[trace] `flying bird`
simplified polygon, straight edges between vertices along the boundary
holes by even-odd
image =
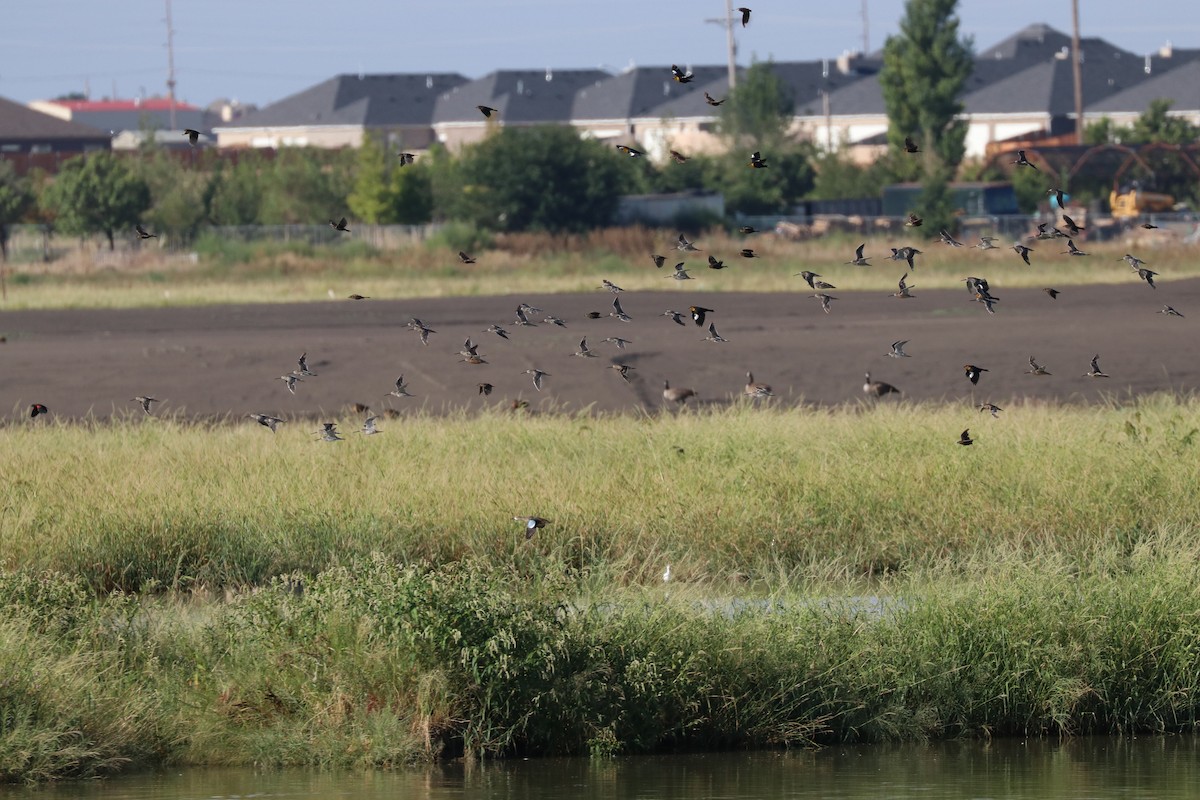
[[[1170,305],[1164,305],[1162,309],[1158,313],[1163,314],[1169,316],[1174,316],[1182,318],[1184,315],[1177,311]]]
[[[552,522],[550,520],[536,516],[513,516],[514,521],[523,522],[525,527],[525,536],[526,540],[530,539],[539,528],[543,528]]]
[[[48,414],[48,409],[45,405],[38,403],[33,403],[30,407],[30,417],[35,418],[40,415]]]
[[[890,351],[885,354],[886,356],[895,358],[912,357],[904,351],[904,346],[907,344],[909,340],[899,340],[892,343],[891,346]]]
[[[689,307],[689,311],[694,322],[698,327],[703,327],[705,322],[706,313],[716,313],[713,309],[693,305]]]
[[[745,248],[741,249],[739,255],[744,258],[755,258],[759,257],[752,248]]]
[[[710,269],[718,270],[722,269],[726,266],[724,262],[717,259],[712,255],[708,255],[708,265]]]
[[[973,445],[974,441],[969,434],[969,429],[965,429],[960,435],[957,444],[965,446]]]
[[[736,9],[741,15],[741,21],[742,27],[746,27],[750,19],[751,13],[751,9],[744,7],[740,7]]]
[[[463,251],[458,251],[458,257],[461,263],[466,264],[476,264],[476,259]]]
[[[340,232],[350,232],[350,230],[347,226],[347,219],[343,216],[339,221],[335,222],[332,220],[328,221],[332,228]]]
[[[1032,249],[1018,243],[1012,245],[1012,249],[1019,254],[1026,264],[1030,265],[1029,253],[1032,252]]]
[[[978,406],[980,413],[985,411],[990,412],[993,418],[998,418],[998,413],[1003,410],[1003,409],[990,402],[984,402]]]
[[[1156,289],[1154,278],[1158,273],[1146,268],[1139,268],[1137,272],[1140,279],[1145,280],[1152,289]]]
[[[540,392],[542,388],[544,376],[549,378],[550,374],[535,368],[524,370],[524,374],[531,374],[533,384],[536,390]]]
[[[200,133],[198,130],[187,128],[183,130],[182,134],[188,138],[189,144],[193,147],[197,146]]]
[[[271,430],[272,434],[276,432],[278,423],[284,422],[283,420],[266,414],[256,413],[249,413],[247,416],[256,420],[255,421]]]
[[[400,375],[395,382],[395,389],[389,392],[389,396],[395,396],[399,398],[410,397],[414,396],[409,393],[408,388],[403,375]]]
[[[396,154],[399,160],[400,166],[403,166],[413,164],[415,160],[415,155],[412,153],[403,152]]]
[[[673,150],[669,150],[669,154],[673,161],[680,164],[685,163],[689,158],[677,150]]]
[[[715,326],[715,322],[710,322],[708,328],[708,335],[703,339],[704,341],[721,342],[727,342],[728,340],[720,336]]]
[[[487,396],[491,394],[494,388],[494,386],[490,383],[484,382],[478,384],[478,394],[483,396]]]
[[[1064,214],[1062,216],[1065,226],[1072,236],[1078,235],[1080,231],[1086,230],[1085,226],[1080,226],[1072,220],[1072,218]]]
[[[666,260],[665,256],[655,254],[651,254],[652,260],[656,267],[661,269],[664,265]]]
[[[1099,366],[1099,354],[1093,356],[1090,362],[1090,368],[1088,372],[1084,373],[1084,377],[1101,378],[1109,378],[1110,376],[1102,371]]]
[[[495,114],[499,113],[498,109],[493,108],[483,105],[477,105],[476,108],[482,113],[484,117],[489,119]]]
[[[718,100],[714,98],[705,90],[704,96],[706,103],[713,107],[719,106],[725,102],[725,99]]]
[[[1068,250],[1063,252],[1063,254],[1068,254],[1072,256],[1087,256],[1087,253],[1078,249],[1071,239],[1068,239]]]
[[[751,155],[750,160],[748,165],[752,168],[757,169],[766,168],[768,165],[765,159],[762,158],[759,151],[754,151]]]
[[[364,435],[375,435],[381,431],[377,428],[377,417],[371,416],[364,420],[362,428],[359,432]]]
[[[621,287],[606,279],[602,279],[602,287],[601,287],[614,294],[624,291]]]
[[[671,70],[674,80],[680,83],[687,83],[692,81],[694,77],[693,73],[689,71],[686,72],[676,65],[672,64]]]
[[[1061,292],[1057,289],[1046,287],[1048,288],[1043,288],[1043,292],[1044,292],[1052,299],[1056,299]]]
[[[865,242],[856,248],[855,257],[852,261],[844,262],[846,264],[862,266],[870,266],[868,262],[869,257],[864,257],[863,253],[865,246]]]
[[[974,385],[977,385],[980,379],[981,373],[990,370],[972,364],[968,364],[963,367],[966,378]]]
[[[285,382],[288,389],[291,394],[295,395],[295,387],[297,382],[303,380],[294,372],[280,377],[279,379]]]
[[[1026,154],[1025,150],[1017,150],[1017,158],[1013,161],[1011,163],[1018,166],[1026,166],[1038,170],[1037,166],[1027,160]]]
[[[644,155],[644,152],[625,145],[618,144],[616,147],[619,151],[628,156],[636,158]]]
[[[910,213],[904,224],[907,227],[920,227],[923,223],[923,219],[914,213]]]
[[[839,299],[824,293],[818,293],[809,296],[811,299],[820,299],[822,309],[826,314],[830,314],[830,305],[831,301]]]
[[[906,136],[904,142],[904,149],[906,153],[913,154],[921,152],[920,148],[912,138]]]
[[[150,233],[145,230],[141,224],[134,225],[139,238],[143,240],[151,238],[158,238],[156,234]]]
[[[632,366],[623,364],[611,364],[610,368],[617,371],[619,375],[626,383],[630,383],[631,379],[628,372],[636,368]]]
[[[147,396],[137,396],[131,399],[132,402],[136,402],[140,404],[146,414],[151,414],[151,403],[160,402],[158,399]]]
[[[752,226],[749,225],[739,226],[739,233],[744,235],[748,235],[752,234],[760,232]]]
[[[1030,370],[1025,371],[1025,374],[1029,374],[1037,376],[1048,376],[1053,374],[1047,371],[1046,368],[1035,361],[1034,357],[1030,356],[1028,362],[1030,366]]]
[[[619,297],[614,297],[613,306],[613,311],[608,315],[614,317],[623,322],[629,322],[633,320],[622,308]]]
[[[317,376],[317,373],[311,371],[308,366],[307,361],[307,354],[305,351],[298,359],[298,370],[295,370],[296,374],[307,377],[313,377]]]

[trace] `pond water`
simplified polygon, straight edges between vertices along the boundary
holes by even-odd
[[[1064,741],[1022,740],[832,747],[816,751],[730,753],[597,759],[540,759],[448,765],[394,772],[324,772],[301,770],[179,769],[94,782],[0,789],[0,798],[89,798],[108,800],[213,800],[217,798],[355,798],[362,800],[405,798],[468,798],[484,800],[535,800],[554,798],[715,798],[734,800],[783,798],[896,799],[983,798],[1168,800],[1200,797],[1200,740],[1192,737],[1150,737],[1133,739],[1089,738]]]

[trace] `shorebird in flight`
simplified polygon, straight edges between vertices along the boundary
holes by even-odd
[[[685,252],[699,252],[698,248],[695,247],[693,242],[686,239],[685,235],[681,233],[678,238],[676,249]]]
[[[729,341],[728,340],[720,336],[715,326],[715,322],[710,322],[708,329],[708,335],[702,340],[721,343]]]
[[[1025,150],[1017,150],[1017,157],[1014,161],[1010,162],[1015,165],[1029,167],[1038,170],[1038,167],[1034,164],[1028,161]]]
[[[591,358],[596,356],[596,354],[588,348],[586,337],[585,337],[579,341],[579,349],[571,355],[575,356]]]
[[[1170,316],[1181,317],[1179,318],[1185,317],[1181,313],[1175,310],[1172,306],[1168,305],[1164,305],[1162,309],[1158,313]]]
[[[491,394],[494,388],[494,387],[491,383],[483,382],[478,384],[478,394],[483,396],[487,396]]]
[[[336,422],[324,422],[321,430],[314,433],[321,435],[321,440],[328,442],[343,441],[336,430]]]
[[[965,247],[965,245],[957,240],[946,230],[942,229],[939,234],[939,241],[949,246],[959,248]]]
[[[984,402],[979,405],[979,411],[982,412],[986,411],[990,413],[993,418],[998,418],[999,413],[1003,409],[990,402]]]
[[[668,310],[663,312],[662,316],[669,317],[678,325],[685,326],[682,312],[678,312],[673,310]]]
[[[1138,277],[1146,282],[1152,289],[1156,289],[1154,278],[1158,273],[1143,267],[1137,270]]]
[[[1023,245],[1017,243],[1012,245],[1012,249],[1019,254],[1026,264],[1030,265],[1029,253],[1032,252],[1032,249]]]
[[[359,432],[364,435],[373,435],[380,432],[377,426],[377,417],[372,416],[364,420],[362,428]]]
[[[865,246],[865,242],[856,248],[854,259],[843,263],[847,264],[861,266],[871,266],[868,262],[869,257],[864,257],[863,253]]]
[[[533,384],[536,390],[540,392],[542,388],[544,376],[549,378],[550,374],[535,368],[524,370],[524,374],[531,374]]]
[[[274,417],[270,415],[258,413],[249,413],[247,416],[256,420],[255,421],[271,430],[274,434],[277,429],[277,425],[284,421],[280,418]]]
[[[1068,239],[1068,250],[1063,252],[1063,254],[1068,254],[1072,256],[1087,256],[1087,253],[1078,249],[1071,239]]]
[[[285,382],[290,393],[294,395],[296,390],[295,387],[297,382],[303,380],[294,372],[280,377],[279,379]]]
[[[891,294],[890,296],[898,298],[910,298],[914,297],[909,290],[915,286],[910,286],[905,282],[908,274],[906,271],[899,280],[898,285],[898,291]]]
[[[830,305],[831,301],[839,299],[824,293],[818,293],[808,296],[812,299],[819,299],[821,302],[821,306],[824,313],[829,314],[830,312]]]
[[[1090,363],[1090,368],[1088,372],[1084,373],[1084,377],[1101,378],[1109,378],[1110,376],[1102,371],[1099,366],[1099,354],[1093,356]]]
[[[675,265],[673,273],[667,276],[669,279],[680,280],[690,280],[692,279],[684,267],[685,262],[681,262]]]
[[[395,380],[395,389],[389,392],[387,396],[395,396],[399,398],[412,397],[408,390],[403,373]]]
[[[149,396],[137,396],[131,399],[132,402],[136,402],[140,404],[146,414],[151,414],[151,404],[157,402],[161,402],[157,399]]]
[[[884,354],[887,356],[895,358],[912,357],[904,351],[904,347],[908,342],[910,340],[899,340],[892,343],[890,351]]]
[[[620,337],[607,337],[601,342],[614,344],[619,349],[626,349],[628,344],[632,344],[632,340],[624,339]]]
[[[1030,356],[1028,361],[1030,368],[1029,370],[1025,371],[1025,374],[1029,374],[1037,376],[1048,376],[1053,374],[1047,371],[1046,368],[1035,361],[1034,357]]]
[[[981,236],[979,244],[972,246],[981,250],[998,249],[994,242],[997,241],[996,237],[988,236]]]
[[[621,364],[611,364],[609,368],[617,371],[619,375],[626,383],[630,383],[631,379],[628,373],[635,368],[629,365]]]
[[[295,374],[307,377],[313,376],[317,376],[317,373],[311,371],[307,364],[306,351],[298,358],[298,370],[295,371]]]
[[[138,235],[139,239],[145,240],[152,238],[158,238],[156,234],[146,231],[141,224],[135,225],[135,230]]]
[[[613,311],[608,314],[624,322],[628,322],[632,320],[632,317],[625,313],[620,303],[619,297],[614,297],[613,304]]]

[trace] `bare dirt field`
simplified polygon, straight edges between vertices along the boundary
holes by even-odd
[[[696,390],[700,404],[725,403],[741,393],[747,371],[774,388],[774,403],[832,405],[861,400],[864,372],[899,387],[907,400],[1011,403],[1021,398],[1058,402],[1083,402],[1163,391],[1194,392],[1200,385],[1196,324],[1200,316],[1200,280],[1165,281],[1155,290],[1133,276],[1124,284],[1065,288],[1056,301],[1037,289],[1009,290],[993,285],[998,312],[991,316],[964,291],[923,291],[918,273],[913,299],[835,290],[830,314],[805,294],[689,293],[686,281],[671,291],[621,293],[628,323],[609,316],[614,295],[602,290],[585,294],[197,307],[9,312],[0,314],[0,406],[11,419],[28,417],[29,403],[42,403],[59,419],[142,413],[129,398],[148,394],[164,401],[155,412],[204,417],[262,412],[284,417],[331,417],[357,402],[382,410],[445,412],[528,400],[532,409],[623,411],[660,409],[664,381]],[[686,319],[692,303],[707,306],[725,344],[703,340],[707,330]],[[280,377],[295,369],[303,351],[317,376],[304,379],[291,395]],[[519,301],[540,307],[535,328],[511,325]],[[415,315],[436,331],[426,347],[406,324]],[[469,336],[486,364],[465,364],[458,354]],[[386,397],[402,373],[414,398]],[[974,388],[963,375],[968,362],[988,369]],[[1083,377],[1094,354],[1111,379]],[[909,358],[886,358],[892,341],[906,339]],[[525,370],[535,368],[549,373],[540,393]],[[1026,375],[1030,355],[1047,368],[1049,376]],[[572,357],[584,336],[597,358]],[[678,325],[662,315],[667,308],[683,312],[687,325]],[[611,364],[630,364],[632,382],[624,383]],[[509,341],[484,330],[494,322],[506,326]],[[1176,307],[1186,318],[1158,314],[1165,303]],[[565,320],[566,329],[541,322],[550,313]],[[486,381],[496,388],[490,397],[479,396],[477,386]],[[621,337],[631,342],[623,351],[604,338]]]

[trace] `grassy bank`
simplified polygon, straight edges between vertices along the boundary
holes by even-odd
[[[539,556],[500,563],[470,559],[437,568],[397,565],[381,557],[322,572],[302,585],[284,580],[219,601],[195,595],[94,598],[79,581],[60,576],[8,574],[0,578],[0,650],[4,678],[0,683],[0,779],[33,780],[94,775],[157,764],[387,766],[460,753],[479,755],[642,752],[659,749],[799,745],[934,737],[1195,731],[1200,709],[1200,548],[1191,536],[1150,536],[1130,552],[1110,542],[1084,570],[1047,546],[1024,551],[998,546],[969,563],[937,564],[877,583],[878,606],[855,600],[858,583],[784,584],[763,602],[732,604],[713,597],[702,583],[620,588],[620,577],[607,570],[575,571]]]
[[[861,573],[875,573],[973,553],[1000,540],[1020,548],[1046,542],[1083,559],[1096,543],[1133,545],[1156,531],[1195,531],[1200,514],[1199,401],[1156,396],[1127,406],[1009,406],[997,420],[968,406],[895,405],[814,412],[745,407],[658,417],[483,415],[405,418],[372,438],[353,434],[333,445],[315,440],[312,421],[285,423],[275,435],[250,420],[210,425],[140,417],[112,425],[27,424],[0,429],[0,470],[7,476],[0,544],[0,566],[57,570],[81,577],[97,589],[244,585],[296,570],[311,573],[377,552],[396,559],[444,562],[472,556],[503,562],[530,549],[580,568],[619,562],[630,564],[629,582],[654,578],[668,561],[680,577],[718,581],[766,581],[823,567],[831,558]],[[527,544],[514,514],[534,514],[554,520]],[[970,449],[954,444],[967,425],[977,441]]]
[[[50,265],[28,264],[11,268],[5,309],[160,306],[252,302],[341,301],[352,292],[380,299],[592,291],[604,277],[631,291],[662,290],[679,285],[667,279],[673,263],[686,260],[695,280],[687,283],[688,291],[801,292],[809,288],[794,274],[806,269],[820,273],[842,290],[893,291],[907,264],[886,260],[890,247],[911,244],[923,250],[909,279],[923,289],[958,287],[966,275],[986,276],[994,289],[1137,281],[1120,256],[1132,249],[1160,274],[1159,283],[1200,275],[1193,248],[1166,239],[1085,244],[1090,256],[1076,259],[1063,254],[1065,244],[1035,241],[1034,266],[1027,266],[1008,248],[987,251],[951,248],[907,231],[894,237],[874,237],[866,242],[873,266],[865,268],[844,265],[862,239],[839,235],[806,242],[793,242],[769,235],[733,237],[717,232],[696,239],[705,251],[684,259],[665,232],[633,229],[606,231],[581,237],[514,236],[471,251],[477,263],[465,265],[456,257],[460,246],[437,240],[394,251],[376,251],[364,242],[349,241],[331,245],[203,241],[194,258],[161,255],[149,249],[111,261],[106,254],[81,253]],[[726,262],[727,269],[712,272],[705,263],[710,252]],[[665,254],[668,267],[655,270],[649,253]],[[760,257],[744,260],[737,252],[751,246]]]
[[[814,412],[745,407],[654,418],[483,415],[394,420],[383,434],[330,445],[313,440],[311,421],[284,424],[275,436],[249,420],[204,424],[143,417],[112,425],[28,425],[0,428],[0,470],[6,479],[0,542],[0,781],[82,777],[159,764],[387,766],[452,755],[642,752],[659,749],[770,746],[931,737],[1195,730],[1200,716],[1200,540],[1196,535],[1200,401],[1156,396],[1128,406],[1010,406],[995,420],[968,407],[902,405]],[[527,541],[512,514],[538,514],[554,521]],[[968,424],[977,442],[968,449],[954,443]]]

